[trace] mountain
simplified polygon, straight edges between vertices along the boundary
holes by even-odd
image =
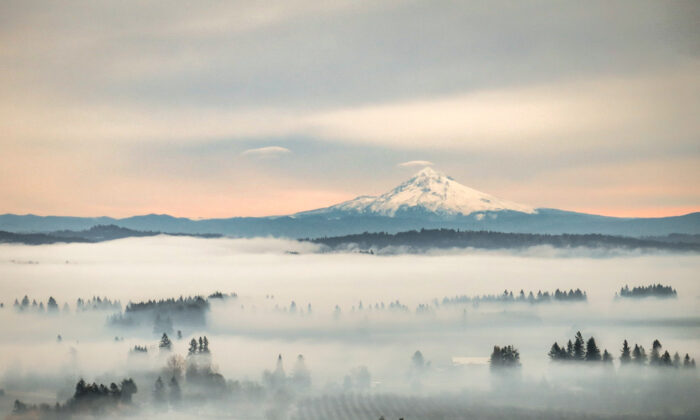
[[[152,231],[138,231],[114,225],[97,225],[85,230],[77,231],[69,230],[65,230],[43,233],[23,233],[9,232],[0,230],[0,243],[19,243],[33,245],[37,245],[59,243],[92,243],[108,241],[132,237],[144,237],[160,235],[162,232]],[[215,234],[200,234],[165,233],[171,236],[190,236],[211,238],[222,236]]]
[[[537,213],[533,207],[501,199],[465,186],[451,178],[430,168],[426,167],[410,179],[388,192],[377,197],[369,196],[363,196],[323,209],[300,213],[297,215],[312,215],[340,213],[369,214],[381,216],[395,217],[400,215],[421,213],[442,216],[465,216],[478,212],[487,212],[508,210],[530,214]]]
[[[233,218],[196,220],[154,214],[118,219],[106,217],[90,218],[4,214],[0,216],[0,230],[16,233],[43,233],[64,230],[78,231],[87,230],[97,225],[113,225],[133,230],[191,234],[221,234],[242,237],[267,236],[301,238],[350,235],[366,232],[383,232],[394,233],[411,230],[430,229],[449,229],[544,234],[601,234],[639,237],[646,236],[663,236],[675,233],[700,234],[700,213],[660,218],[619,218],[534,207],[509,201],[469,188],[434,170],[426,168],[394,189],[377,196],[363,196],[329,207],[286,216]]]

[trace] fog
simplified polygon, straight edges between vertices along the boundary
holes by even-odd
[[[27,404],[63,404],[73,398],[78,379],[108,385],[132,377],[138,388],[131,403],[123,402],[102,411],[61,412],[62,416],[78,415],[179,418],[302,419],[308,418],[397,419],[616,417],[694,418],[700,414],[696,369],[653,366],[622,366],[619,359],[623,340],[644,346],[649,356],[656,338],[667,352],[700,356],[700,256],[538,248],[516,252],[445,251],[421,255],[329,253],[314,244],[274,239],[207,239],[161,236],[89,244],[63,244],[40,246],[0,245],[0,327],[0,414],[15,418],[56,417],[56,412],[38,410],[12,413],[16,398]],[[606,348],[615,359],[613,363],[554,362],[547,356],[554,341],[564,346],[579,330],[586,341],[593,336],[601,352]],[[206,299],[203,321],[158,311],[127,312],[127,303],[198,295]],[[677,290],[677,298],[615,298],[622,286],[645,286],[659,283]],[[488,363],[494,346],[513,345],[519,352],[520,367],[497,370]],[[521,289],[527,294],[582,289],[586,301],[553,300],[540,303],[517,300]],[[155,382],[160,375],[167,387],[172,377],[179,377],[178,399],[160,400]],[[119,309],[78,308],[75,301],[98,296],[119,302]],[[57,300],[59,311],[12,307],[25,296],[46,306],[50,296]],[[182,371],[196,365],[208,372],[205,376],[172,373],[174,355],[180,355]],[[191,339],[207,336],[210,351],[188,354]],[[172,343],[170,351],[158,347],[165,329]],[[498,300],[506,288],[515,296],[513,301]],[[133,352],[134,346],[144,346],[147,352]],[[224,297],[208,297],[219,290]]]

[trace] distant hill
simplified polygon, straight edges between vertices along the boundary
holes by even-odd
[[[404,252],[420,252],[431,249],[468,248],[485,249],[514,249],[545,245],[557,248],[625,249],[658,250],[689,252],[700,252],[700,242],[694,242],[685,237],[676,236],[679,241],[671,241],[669,237],[661,238],[638,238],[593,234],[562,234],[558,235],[509,233],[482,231],[459,231],[447,229],[400,232],[395,234],[383,233],[368,233],[310,239],[304,241],[325,245],[332,250],[354,249],[366,252],[377,252],[391,248],[400,248]]]
[[[151,231],[138,231],[125,228],[114,225],[98,225],[89,229],[78,231],[64,230],[46,233],[17,233],[4,231],[0,231],[0,243],[17,243],[33,245],[60,243],[93,243],[131,237],[139,237],[154,236],[162,234],[161,232]],[[219,237],[222,235],[210,234],[193,234],[167,233],[168,235],[175,236]]]
[[[112,225],[136,231],[195,234],[219,234],[240,237],[270,236],[292,238],[348,235],[366,232],[399,232],[424,229],[445,229],[543,234],[599,234],[637,237],[664,236],[675,233],[700,235],[700,212],[679,216],[656,218],[619,218],[534,207],[502,199],[460,184],[451,178],[427,167],[395,188],[378,196],[364,196],[332,206],[285,216],[263,217],[244,217],[196,220],[154,214],[117,219],[106,217],[91,218],[0,214],[0,230],[17,233],[44,233],[60,231],[84,231],[98,225]]]

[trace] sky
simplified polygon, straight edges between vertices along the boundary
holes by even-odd
[[[323,0],[247,1],[51,1],[7,0],[0,2],[0,213],[123,217],[159,212],[191,218],[276,215],[323,207],[361,195],[384,193],[428,164],[473,188],[528,205],[620,216],[665,216],[700,211],[700,12],[697,1],[491,1],[487,2]]]

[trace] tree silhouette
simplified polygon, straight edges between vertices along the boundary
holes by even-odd
[[[659,366],[672,367],[673,363],[670,355],[668,351],[665,351],[661,357],[659,361]]]
[[[623,342],[623,346],[621,351],[620,362],[623,365],[627,364],[631,362],[631,352],[630,348],[626,339]]]
[[[586,352],[585,361],[601,361],[601,356],[600,351],[596,344],[595,340],[592,336],[588,341],[586,347]]]
[[[559,346],[557,342],[555,342],[550,349],[548,356],[549,356],[551,360],[561,360],[562,358],[562,350]]]
[[[519,353],[512,345],[508,345],[503,347],[495,346],[491,355],[490,360],[491,369],[495,369],[507,367],[511,368],[520,366]]]
[[[660,363],[660,351],[662,347],[662,346],[659,340],[658,339],[653,341],[652,347],[652,351],[650,355],[650,359],[649,363],[652,365],[659,365]]]
[[[155,382],[153,390],[153,397],[155,402],[161,404],[165,402],[166,401],[165,388],[164,384],[161,377],[159,375],[157,379]]]
[[[188,351],[188,356],[194,355],[197,351],[197,342],[193,337],[191,341],[190,340],[190,345]]]
[[[584,346],[584,341],[580,331],[576,333],[575,340],[573,346],[573,359],[579,361],[584,360],[586,355]]]
[[[172,347],[172,343],[170,339],[168,337],[166,333],[163,333],[159,346],[160,349],[166,351],[170,351]]]
[[[613,356],[605,349],[603,353],[602,360],[605,363],[612,363],[613,361]]]
[[[181,390],[178,382],[176,378],[172,377],[170,382],[169,385],[169,396],[171,403],[177,403],[181,398]]]
[[[635,345],[633,352],[632,351],[633,361],[637,364],[642,365],[646,363],[647,359],[647,356],[643,347],[636,344]]]
[[[676,352],[673,357],[673,365],[675,368],[679,368],[681,365],[681,359],[678,353],[679,352]]]

